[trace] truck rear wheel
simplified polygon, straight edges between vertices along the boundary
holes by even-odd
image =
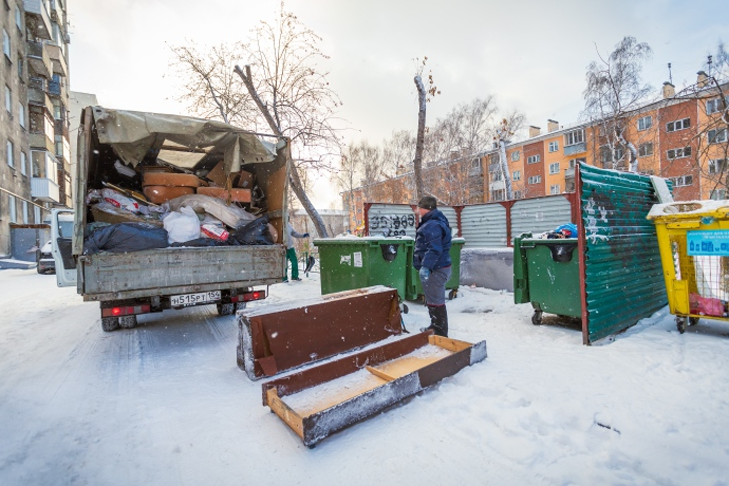
[[[104,332],[111,332],[119,328],[119,318],[115,317],[106,317],[101,319],[102,328]]]
[[[130,315],[128,316],[124,316],[119,318],[119,326],[124,329],[131,329],[137,326],[137,316],[135,315]]]

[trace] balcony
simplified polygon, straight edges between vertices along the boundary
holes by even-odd
[[[572,155],[586,152],[586,144],[583,142],[577,144],[569,146],[565,146],[564,149],[564,155]]]
[[[575,169],[573,168],[568,168],[564,170],[564,173],[565,179],[574,179],[575,175]]]
[[[43,43],[38,42],[28,41],[27,44],[27,58],[29,66],[35,74],[47,78],[51,78],[53,66],[49,54]]]
[[[55,152],[55,142],[53,139],[53,134],[49,134],[34,132],[29,132],[29,145],[32,149],[36,149],[43,150],[53,153]]]
[[[46,0],[24,0],[24,8],[26,20],[26,26],[33,34],[36,37],[47,40],[52,40],[52,25],[50,15],[47,8],[47,4]]]
[[[500,167],[500,163],[496,162],[498,163],[495,163],[489,164],[488,169],[489,173],[490,171],[491,173],[500,171],[501,165]]]
[[[68,69],[66,60],[60,47],[54,44],[46,44],[46,48],[53,65],[53,72],[63,77],[68,77]]]
[[[31,177],[31,196],[43,202],[56,203],[60,203],[60,193],[58,184],[50,179],[37,177]]]

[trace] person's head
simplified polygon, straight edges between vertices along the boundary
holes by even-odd
[[[418,205],[417,211],[419,216],[421,217],[433,210],[437,208],[437,201],[434,197],[430,196],[424,196],[419,200]]]

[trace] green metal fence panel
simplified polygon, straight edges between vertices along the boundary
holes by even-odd
[[[652,206],[658,202],[649,176],[606,170],[580,164],[581,191],[580,196],[582,224],[584,228],[584,274],[586,297],[587,325],[583,325],[583,340],[587,344],[625,329],[666,305],[667,300],[655,226],[646,217]]]

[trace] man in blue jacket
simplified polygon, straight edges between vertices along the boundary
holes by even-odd
[[[419,273],[431,322],[429,326],[420,331],[433,330],[436,335],[447,337],[448,331],[448,319],[445,304],[445,286],[451,275],[451,261],[450,257],[451,237],[451,229],[448,221],[444,214],[437,209],[437,202],[434,197],[424,196],[418,203],[417,213],[421,219],[416,234],[413,263]]]

